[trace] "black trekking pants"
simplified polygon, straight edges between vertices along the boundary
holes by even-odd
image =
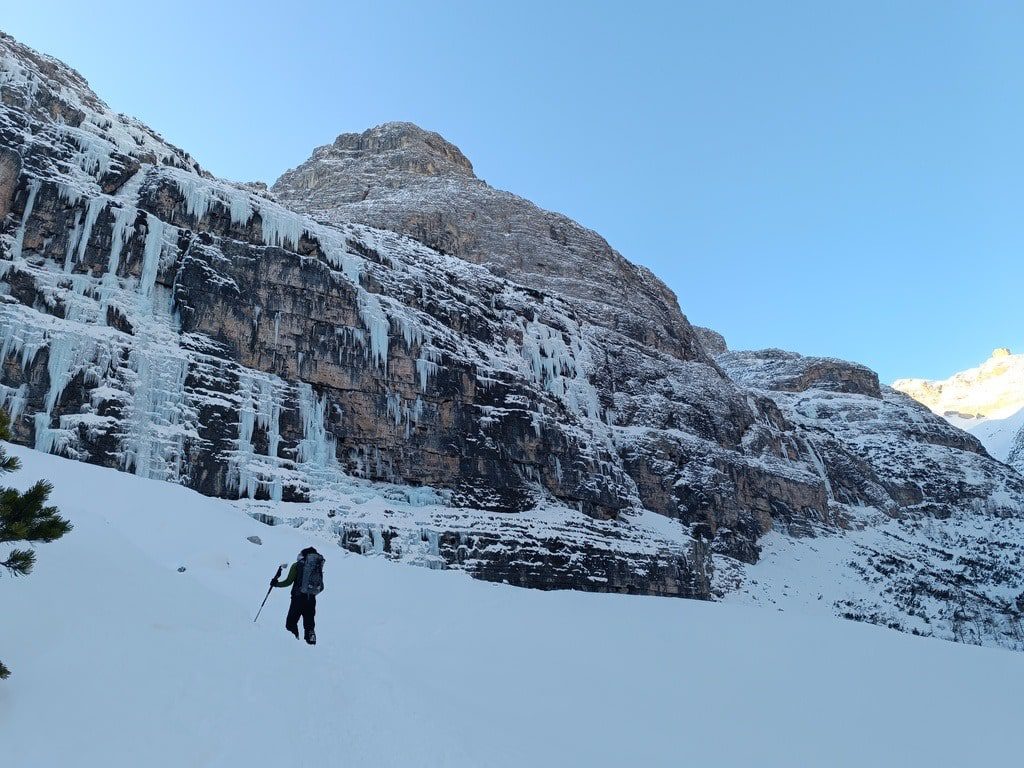
[[[298,626],[300,615],[303,622],[304,635],[306,639],[314,632],[315,624],[316,596],[297,593],[291,596],[291,601],[286,620],[286,628],[298,638]]]

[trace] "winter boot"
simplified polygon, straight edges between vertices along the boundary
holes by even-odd
[[[308,645],[316,645],[316,639],[315,632],[311,631],[306,634],[305,639]]]

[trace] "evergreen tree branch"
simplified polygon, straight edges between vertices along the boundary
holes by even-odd
[[[0,561],[0,567],[6,569],[9,574],[14,577],[28,575],[33,569],[36,559],[34,551],[30,550],[16,550],[11,551],[6,560]]]
[[[5,453],[2,447],[0,447],[0,474],[16,471],[20,468],[20,462],[17,457],[9,456]],[[0,411],[0,441],[9,441],[11,437],[10,426],[10,420],[6,412]]]

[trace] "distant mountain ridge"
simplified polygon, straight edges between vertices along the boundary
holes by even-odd
[[[899,379],[893,383],[893,388],[909,395],[952,423],[978,437],[992,456],[1024,471],[1024,363],[1024,355],[1012,353],[1009,348],[1001,347],[994,350],[988,359],[978,366],[958,373],[942,381],[911,378]]]

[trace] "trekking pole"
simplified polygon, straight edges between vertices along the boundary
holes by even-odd
[[[256,623],[263,608],[269,596],[273,589],[273,584],[268,589],[267,595],[265,597],[254,619],[254,623]]]
[[[273,580],[267,593],[254,619],[254,624],[258,621],[259,616],[268,599],[270,594],[274,587]],[[274,580],[277,580],[280,576],[284,566],[279,566],[276,574],[275,575]]]

